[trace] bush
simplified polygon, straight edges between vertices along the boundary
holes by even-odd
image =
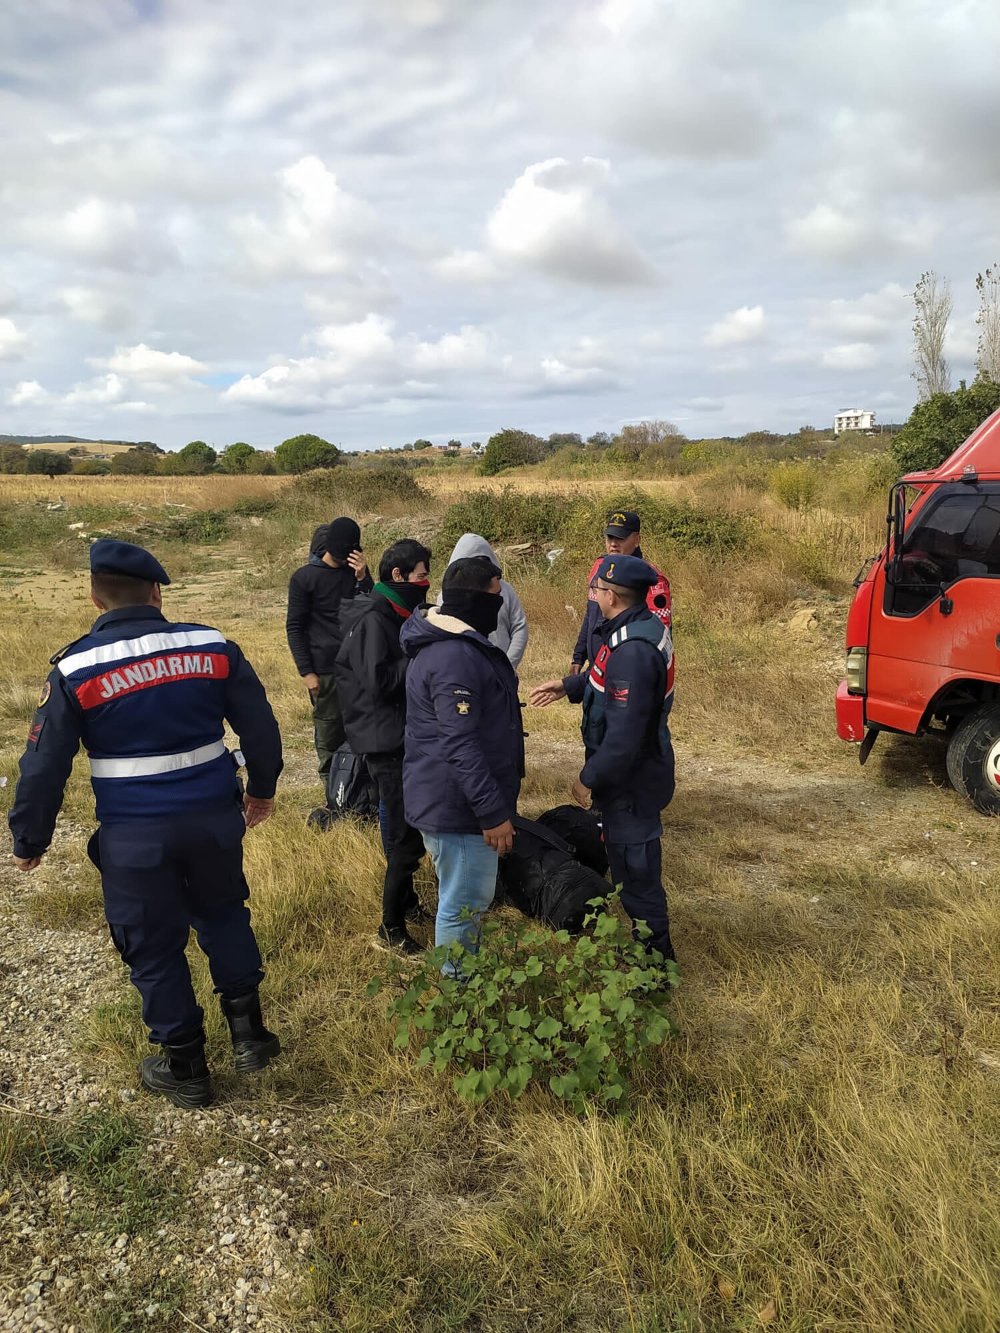
[[[505,486],[501,491],[483,490],[472,492],[467,499],[451,504],[445,513],[440,536],[444,541],[453,543],[465,532],[477,533],[492,543],[530,542],[547,543],[556,541],[562,528],[572,513],[575,502],[571,497],[554,493],[525,494]]]
[[[570,554],[581,556],[594,553],[600,548],[608,511],[619,508],[636,510],[641,515],[643,543],[668,544],[679,551],[701,551],[718,554],[746,548],[755,539],[756,529],[751,519],[722,510],[699,508],[682,501],[660,501],[642,490],[632,489],[602,497],[588,497],[576,503],[557,536]]]
[[[229,533],[229,515],[226,511],[193,510],[188,513],[169,517],[158,528],[158,535],[162,540],[177,541],[192,545],[214,544],[224,539]]]
[[[453,1071],[452,1086],[461,1098],[478,1104],[496,1092],[519,1098],[530,1084],[542,1084],[579,1113],[591,1103],[618,1104],[628,1095],[631,1073],[647,1064],[650,1049],[660,1045],[676,1031],[667,1012],[668,988],[677,984],[675,964],[654,962],[613,909],[589,915],[585,922],[593,931],[572,941],[568,931],[553,933],[532,924],[485,921],[478,955],[466,954],[459,945],[428,952],[403,994],[391,1002],[389,1011],[397,1025],[396,1048],[419,1047],[418,1064],[438,1072]],[[449,957],[464,973],[461,980],[442,975],[440,969]],[[377,993],[382,983],[377,979],[368,986],[369,994]]]
[[[904,428],[893,442],[891,451],[899,473],[936,468],[1000,405],[1000,385],[981,375],[968,387],[963,383],[954,392],[934,394],[927,400],[916,405]]]
[[[504,471],[538,461],[541,456],[543,442],[537,437],[527,432],[510,428],[506,428],[491,436],[482,455],[480,470],[484,475],[496,475]]]
[[[431,496],[417,481],[408,469],[385,465],[371,468],[340,468],[309,473],[292,484],[289,494],[295,496],[306,496],[324,501],[330,509],[368,511],[381,509],[389,503],[411,505],[416,514],[433,503]]]
[[[110,470],[113,475],[151,475],[157,471],[157,458],[148,451],[134,448],[127,451],[116,453],[112,459]],[[175,457],[173,454],[166,457]]]
[[[302,434],[288,439],[278,446],[274,453],[274,460],[278,472],[284,474],[299,474],[316,469],[333,468],[340,461],[340,451],[333,445],[314,434]]]
[[[465,531],[478,533],[492,543],[530,543],[563,545],[571,556],[593,555],[601,546],[608,513],[615,508],[635,509],[641,514],[644,539],[669,544],[679,550],[700,550],[716,553],[744,548],[754,539],[755,528],[751,520],[723,511],[697,508],[684,502],[661,501],[640,490],[613,492],[606,496],[574,496],[555,492],[530,494],[508,487],[498,491],[477,491],[446,509],[441,531],[442,540],[453,543]]]
[[[70,473],[72,466],[72,462],[67,453],[38,449],[27,451],[27,461],[26,470],[28,474],[61,475]]]
[[[770,483],[771,493],[788,508],[799,510],[810,507],[815,501],[819,487],[819,477],[815,468],[804,462],[786,462],[778,465],[771,474]]]
[[[84,459],[74,463],[72,469],[73,475],[85,476],[108,475],[111,471],[111,465],[109,461],[98,459]]]

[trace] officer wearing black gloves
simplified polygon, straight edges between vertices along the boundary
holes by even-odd
[[[633,556],[608,555],[598,564],[593,587],[601,618],[596,630],[596,652],[588,672],[545,683],[532,691],[531,704],[541,708],[563,697],[583,704],[582,730],[587,760],[573,786],[573,796],[582,807],[593,801],[600,808],[613,882],[622,886],[622,904],[634,921],[644,920],[652,933],[646,945],[673,960],[661,866],[661,812],[674,793],[674,757],[668,722],[673,696],[673,653],[670,629],[646,607],[646,595],[661,577],[653,567]]]
[[[151,553],[128,543],[102,539],[91,546],[91,598],[101,613],[89,633],[52,657],[54,668],[44,686],[20,765],[20,780],[9,816],[15,863],[22,871],[35,869],[48,849],[73,761],[82,741],[89,758],[99,826],[87,849],[101,873],[105,911],[112,937],[143,999],[143,1018],[164,1054],[142,1060],[143,1086],[184,1108],[208,1105],[213,1086],[204,1056],[203,1012],[196,1001],[184,952],[192,926],[206,955],[232,1038],[237,1070],[262,1070],[280,1051],[279,1039],[263,1026],[257,987],[264,975],[246,901],[249,891],[242,869],[242,834],[270,817],[282,763],[280,733],[263,687],[237,645],[209,626],[168,621],[161,612],[161,588],[171,581]],[[223,743],[224,721],[231,723],[246,756],[247,790],[243,796],[236,772],[237,761]]]

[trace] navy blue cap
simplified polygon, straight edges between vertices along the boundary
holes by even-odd
[[[625,588],[640,589],[654,586],[658,581],[660,575],[644,560],[635,556],[607,555],[601,560],[595,575],[595,579],[600,579],[609,584]]]
[[[629,535],[640,531],[640,518],[637,512],[625,510],[616,510],[609,514],[605,531],[605,535],[619,538],[623,538]]]
[[[111,539],[100,539],[90,546],[90,567],[92,573],[122,575],[162,585],[168,585],[171,580],[157,559],[143,548],[132,544]]]

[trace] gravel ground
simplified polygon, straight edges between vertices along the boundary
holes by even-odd
[[[141,1167],[154,1181],[183,1183],[186,1196],[162,1224],[117,1235],[79,1224],[80,1182],[73,1172],[14,1172],[0,1183],[0,1331],[52,1330],[79,1333],[92,1326],[125,1329],[222,1328],[233,1333],[282,1327],[268,1311],[274,1292],[289,1281],[290,1268],[311,1244],[311,1235],[294,1227],[295,1201],[330,1170],[311,1141],[314,1127],[308,1112],[255,1113],[249,1100],[187,1113],[137,1091],[138,1080],[125,1086],[109,1083],[106,1069],[90,1070],[74,1045],[79,1019],[129,988],[127,977],[103,928],[51,930],[37,925],[25,909],[32,896],[61,873],[54,862],[28,876],[15,871],[5,856],[0,863],[0,1119],[18,1120],[53,1135],[82,1114],[128,1110],[144,1127]],[[161,1307],[154,1296],[174,1279],[185,1287],[175,1307]],[[103,1301],[115,1310],[119,1323],[91,1319]],[[83,832],[60,826],[54,847]],[[146,1290],[145,1304],[129,1294]],[[191,1171],[192,1153],[202,1166]]]

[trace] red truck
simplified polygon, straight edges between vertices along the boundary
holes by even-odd
[[[907,474],[890,490],[887,545],[858,575],[846,630],[847,666],[835,700],[839,738],[859,744],[862,765],[881,731],[913,735],[939,731],[947,741],[947,770],[951,784],[985,814],[1000,815],[1000,414],[997,410],[939,468]]]

